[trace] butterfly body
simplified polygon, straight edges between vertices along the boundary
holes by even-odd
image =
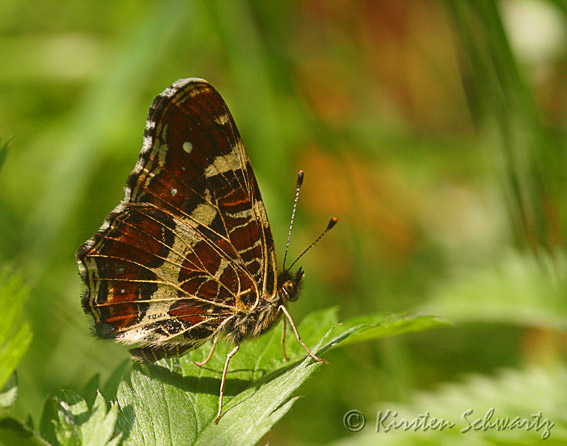
[[[226,339],[234,343],[239,343],[245,339],[258,337],[265,333],[280,321],[283,315],[280,309],[281,305],[285,306],[288,301],[297,299],[303,276],[301,268],[295,276],[286,271],[282,272],[278,277],[278,292],[275,298],[269,296],[260,299],[259,305],[255,309],[243,311],[235,316],[226,326],[224,330]]]

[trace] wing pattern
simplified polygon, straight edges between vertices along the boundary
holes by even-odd
[[[109,216],[98,232],[78,250],[77,259],[82,277],[88,288],[82,301],[85,312],[93,316],[97,335],[140,346],[131,352],[136,357],[154,360],[167,356],[178,355],[200,345],[236,318],[257,308],[265,298],[272,299],[277,293],[275,248],[263,201],[248,157],[233,119],[223,99],[211,85],[201,79],[184,79],[176,82],[155,99],[150,109],[139,159],[127,182],[125,198]]]

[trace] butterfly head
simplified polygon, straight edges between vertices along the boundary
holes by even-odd
[[[295,301],[298,299],[304,275],[302,268],[299,268],[295,274],[288,269],[279,274],[278,279],[278,291],[280,296],[285,302],[290,301]]]

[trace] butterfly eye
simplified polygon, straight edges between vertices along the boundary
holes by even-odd
[[[283,283],[282,287],[285,293],[290,301],[294,301],[297,300],[298,296],[298,290],[295,283],[291,280],[288,280]]]
[[[288,280],[283,283],[282,287],[285,292],[288,296],[293,293],[294,287],[294,285],[292,281],[290,280]]]

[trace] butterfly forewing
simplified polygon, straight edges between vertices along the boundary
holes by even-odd
[[[85,311],[94,317],[97,334],[104,337],[114,337],[121,342],[153,347],[154,358],[180,354],[199,345],[220,330],[240,313],[252,310],[264,298],[272,298],[276,293],[276,261],[273,240],[264,206],[251,165],[230,112],[218,92],[204,80],[186,79],[176,82],[155,99],[150,109],[140,158],[128,180],[125,197],[96,234],[80,248],[77,254],[82,276],[88,288],[83,300]]]

